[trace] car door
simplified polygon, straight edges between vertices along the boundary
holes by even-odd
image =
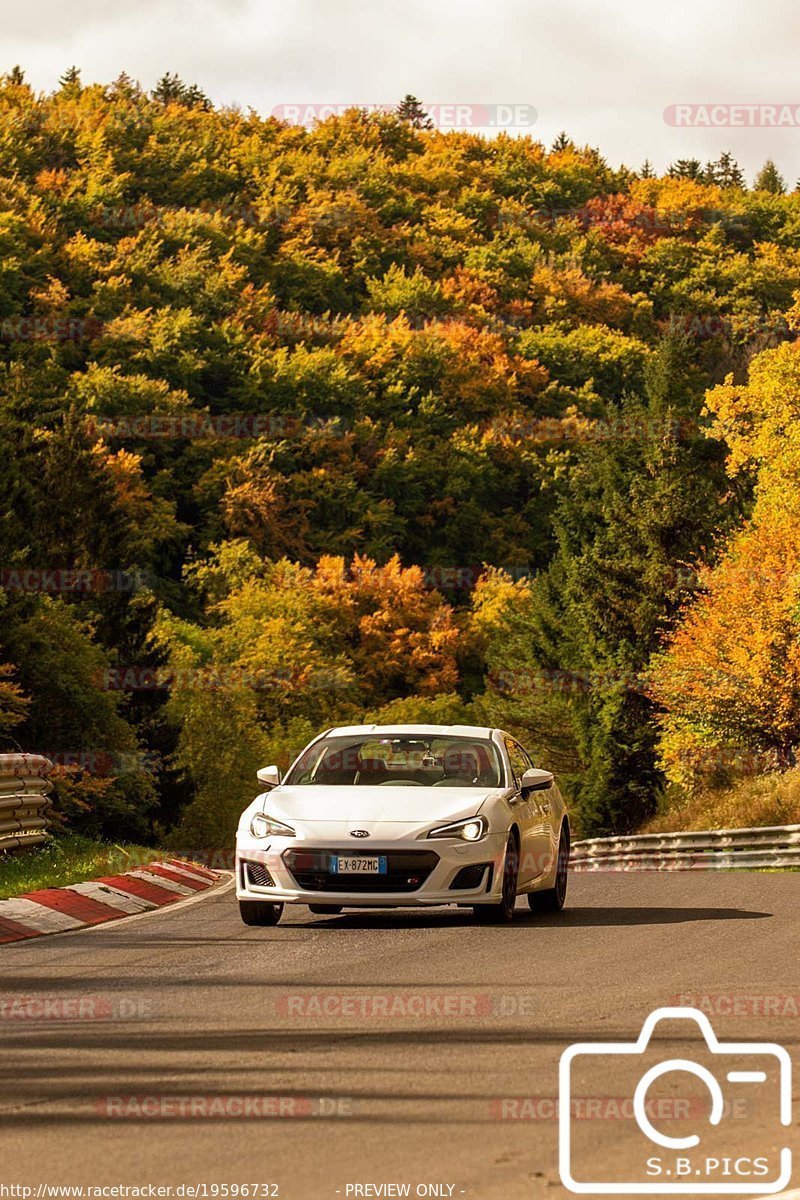
[[[516,810],[519,814],[522,833],[523,851],[520,867],[520,884],[532,882],[549,869],[552,852],[550,833],[550,791],[531,791],[524,798],[520,791],[520,798]],[[525,771],[534,766],[532,759],[520,744],[508,736],[506,740],[506,747],[518,789]]]

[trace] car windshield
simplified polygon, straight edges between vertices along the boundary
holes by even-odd
[[[503,773],[497,747],[489,739],[418,734],[325,737],[308,747],[293,766],[284,781],[286,785],[365,786],[413,786],[494,788],[502,785]]]

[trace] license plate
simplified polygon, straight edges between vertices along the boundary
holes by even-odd
[[[368,857],[361,856],[355,857],[335,856],[330,859],[330,871],[334,874],[387,874],[388,868],[386,856]]]

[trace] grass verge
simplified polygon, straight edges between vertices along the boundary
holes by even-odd
[[[769,774],[743,780],[728,788],[701,792],[692,795],[672,789],[666,793],[661,810],[638,831],[642,833],[659,833],[734,828],[747,828],[800,824],[800,767],[786,772]]]
[[[6,899],[42,888],[63,886],[138,867],[164,855],[163,850],[132,845],[119,845],[99,842],[73,833],[51,838],[41,846],[0,855],[0,899]]]

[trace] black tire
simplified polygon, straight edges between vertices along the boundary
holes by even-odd
[[[319,915],[338,915],[342,913],[343,907],[341,906],[325,904],[310,904],[308,907],[310,912]]]
[[[563,909],[566,897],[570,854],[570,837],[568,825],[563,823],[559,842],[557,868],[554,888],[528,893],[528,901],[531,911],[537,913],[556,913]]]
[[[475,918],[482,923],[509,924],[513,919],[517,890],[519,867],[519,851],[514,837],[510,835],[507,842],[503,868],[502,898],[500,902],[488,905],[474,905],[473,910]]]
[[[277,925],[283,912],[284,905],[260,901],[245,901],[239,900],[240,915],[243,923],[249,926],[273,926]]]

